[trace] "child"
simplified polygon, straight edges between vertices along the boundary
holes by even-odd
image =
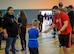
[[[32,23],[32,28],[30,28],[28,32],[29,36],[28,46],[29,48],[30,54],[39,54],[38,47],[38,42],[37,38],[39,37],[39,30],[38,32],[39,21],[37,20],[33,20]],[[33,39],[33,40],[32,41],[32,39]],[[35,39],[35,40],[34,41],[34,39]]]

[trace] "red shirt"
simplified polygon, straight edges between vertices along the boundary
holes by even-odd
[[[59,12],[61,13],[59,15],[54,17],[53,23],[57,25],[58,26],[58,30],[59,30],[63,27],[64,23],[64,21],[68,21],[68,25],[66,29],[64,31],[63,30],[61,34],[68,34],[72,32],[72,30],[69,18],[67,14],[63,12]]]

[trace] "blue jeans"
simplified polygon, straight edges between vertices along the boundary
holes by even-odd
[[[9,54],[10,49],[9,49],[11,45],[12,47],[12,54],[16,54],[15,48],[16,38],[11,37],[7,37],[9,38],[6,40],[6,43],[5,54]]]
[[[0,49],[1,47],[2,40],[3,36],[3,33],[0,33]]]

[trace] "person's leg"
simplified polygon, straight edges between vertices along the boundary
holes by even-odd
[[[22,50],[24,48],[23,44],[23,40],[22,33],[20,35],[21,44]]]
[[[39,54],[38,48],[34,48],[33,50],[34,54]]]
[[[67,38],[67,43],[68,41],[67,45],[68,43],[66,50],[67,50],[67,54],[71,54],[70,53],[72,45],[72,33],[70,33]]]
[[[24,48],[26,51],[26,40],[24,38],[24,45],[25,43]]]
[[[25,37],[23,37],[24,43],[24,49],[26,49],[26,28],[24,28],[23,36]]]
[[[66,49],[65,42],[64,42],[66,37],[63,35],[59,35],[59,42],[61,45],[61,46],[63,49],[64,54],[66,54]]]
[[[63,47],[64,54],[70,54],[70,52],[71,48],[68,48],[64,46]]]
[[[25,40],[26,34],[26,28],[23,27],[22,30],[21,36],[20,34],[22,41],[21,39],[22,49],[23,50],[27,49],[26,48],[26,38]]]
[[[54,34],[53,38],[55,38],[55,36],[56,32],[55,34],[56,29],[54,27],[54,31],[53,36]]]
[[[39,22],[39,29],[41,33],[41,24]]]
[[[13,40],[11,46],[12,44],[12,53],[15,54],[16,54],[15,45],[17,37],[13,38]]]
[[[26,48],[26,42],[25,35],[23,41],[24,39],[24,51]]]
[[[29,52],[30,54],[34,54],[32,48],[29,48]]]
[[[62,47],[63,49],[64,54],[66,54],[66,47],[64,46]]]
[[[64,54],[70,54],[70,52],[72,44],[72,34],[71,33],[69,34],[62,38],[64,38],[64,47],[63,48]]]
[[[23,38],[23,27],[21,27],[21,31],[20,36],[21,41],[22,51],[24,48],[23,41],[24,43]]]
[[[66,48],[66,53],[69,54],[70,54],[70,52],[71,48]]]
[[[13,38],[9,37],[6,41],[6,43],[5,54],[9,54],[9,50],[10,46],[12,43]]]
[[[41,33],[42,31],[42,22],[41,24]]]
[[[39,51],[37,47],[36,52],[37,50],[37,54],[39,54]]]
[[[60,35],[58,36],[59,44],[60,49],[63,45],[64,40],[63,39],[62,37],[64,36]]]

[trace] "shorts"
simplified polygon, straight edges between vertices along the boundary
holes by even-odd
[[[65,46],[66,48],[70,48],[72,45],[72,34],[70,33],[68,34],[60,34],[59,37],[59,41],[61,45],[61,46]]]

